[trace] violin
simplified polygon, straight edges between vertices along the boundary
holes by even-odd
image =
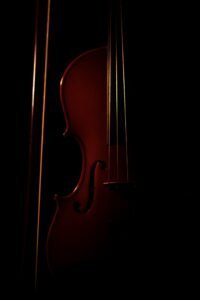
[[[81,174],[77,184],[71,193],[64,196],[55,194],[56,210],[51,222],[48,233],[46,247],[47,258],[49,269],[54,272],[85,262],[100,260],[114,251],[120,244],[120,232],[127,229],[126,226],[131,202],[129,190],[134,188],[134,177],[130,177],[128,145],[127,109],[125,67],[125,48],[123,14],[122,1],[116,1],[110,15],[107,46],[90,50],[81,54],[70,63],[65,70],[60,82],[60,100],[66,125],[65,138],[71,135],[77,142],[81,150],[82,160]]]
[[[110,16],[107,45],[81,53],[68,65],[63,74],[59,72],[60,84],[60,99],[62,118],[66,125],[64,139],[73,138],[79,146],[82,159],[81,172],[77,183],[69,194],[56,194],[54,198],[55,209],[48,220],[48,204],[53,209],[53,202],[47,196],[41,207],[41,201],[46,191],[42,189],[42,170],[44,135],[46,94],[48,66],[48,52],[50,20],[50,0],[47,0],[48,11],[45,15],[36,8],[36,16],[33,67],[33,83],[30,122],[30,137],[29,170],[27,178],[27,195],[25,202],[23,231],[22,259],[22,289],[30,282],[31,288],[34,278],[36,287],[45,287],[46,257],[48,264],[48,275],[56,274],[55,279],[64,279],[61,285],[66,291],[70,285],[68,280],[77,266],[98,262],[114,260],[117,266],[119,259],[124,262],[129,248],[126,243],[130,227],[129,219],[134,220],[134,251],[129,252],[134,261],[134,266],[131,270],[131,280],[134,271],[142,286],[147,286],[152,275],[153,268],[160,277],[160,269],[166,270],[165,263],[173,260],[174,252],[169,256],[169,245],[165,248],[174,230],[174,222],[171,223],[172,232],[167,233],[169,226],[169,215],[176,207],[173,195],[180,192],[180,181],[184,192],[189,192],[190,183],[189,177],[185,188],[185,176],[192,173],[185,164],[179,164],[184,166],[184,177],[178,172],[177,157],[174,153],[170,154],[170,145],[174,146],[174,141],[180,138],[172,121],[169,133],[169,110],[173,110],[173,117],[179,115],[174,110],[179,88],[175,94],[174,87],[178,77],[176,71],[173,79],[173,69],[178,70],[176,53],[184,53],[182,45],[176,49],[177,29],[180,33],[179,22],[167,22],[169,14],[157,17],[153,7],[149,15],[149,6],[134,10],[140,20],[137,25],[140,29],[138,34],[136,52],[126,48],[125,26],[126,26],[122,4],[119,0],[113,1],[112,12]],[[129,163],[134,159],[134,154],[130,152],[130,116],[137,126],[132,131],[132,141],[137,152],[137,179]],[[140,199],[134,212],[135,192],[135,182],[136,179]],[[119,278],[120,287],[122,276],[126,279],[126,288],[130,282],[121,270],[114,276]],[[134,62],[138,58],[134,71],[129,60],[127,65],[127,49]],[[86,275],[87,285],[83,287],[88,292],[93,285]],[[82,291],[76,275],[71,281]],[[73,46],[68,38],[66,44],[71,55]],[[128,81],[126,68],[130,68],[132,79]],[[108,274],[107,264],[103,265],[103,276]],[[67,29],[77,40],[76,30]],[[57,80],[52,80],[50,87],[54,89],[54,84],[58,87]],[[46,32],[40,29],[46,18]],[[132,291],[139,286],[134,279],[134,286],[130,284]],[[145,173],[148,179],[144,186],[144,178],[138,178]],[[95,275],[94,278],[102,288],[102,275],[99,281]],[[39,120],[42,113],[42,125],[36,126]],[[87,272],[81,272],[80,283],[84,277]],[[132,92],[136,89],[136,97],[129,97]],[[53,38],[53,49],[59,49]],[[193,157],[186,152],[184,160]],[[130,114],[130,105],[137,106]],[[169,138],[174,137],[172,144],[168,144]],[[61,42],[60,47],[63,53],[65,48]],[[51,111],[57,110],[55,106],[51,105]],[[168,99],[172,99],[173,105],[168,104]],[[69,22],[73,19],[77,12],[75,11]],[[46,3],[38,0],[40,6]],[[183,30],[184,44],[185,46],[185,31]],[[56,69],[58,58],[55,54]],[[159,104],[160,111],[154,109]],[[62,271],[66,271],[66,276],[62,276]],[[109,272],[108,283],[112,279]],[[61,59],[61,68],[65,67]],[[165,109],[168,107],[165,120]],[[35,164],[39,159],[39,167]],[[176,224],[178,214],[175,213]],[[134,74],[138,77],[133,81]],[[191,139],[188,144],[191,149]],[[183,67],[180,59],[182,74]],[[173,273],[173,266],[169,265]],[[133,15],[130,9],[131,19]],[[148,98],[148,104],[144,101]],[[144,113],[148,108],[148,114]]]

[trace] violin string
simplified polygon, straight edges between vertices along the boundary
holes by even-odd
[[[117,179],[119,179],[119,123],[118,116],[119,112],[118,108],[119,104],[118,85],[118,44],[117,27],[117,17],[116,19],[116,28],[115,45],[115,82],[116,102],[116,145],[117,145],[116,149],[117,171]]]
[[[38,197],[37,218],[36,239],[36,243],[35,264],[35,289],[37,289],[38,283],[38,267],[39,247],[40,227],[40,223],[41,205],[41,201],[42,181],[42,175],[43,167],[42,169],[43,161],[44,140],[45,115],[46,107],[46,97],[47,77],[48,56],[49,37],[50,19],[50,14],[51,0],[48,0],[47,5],[47,13],[46,30],[45,51],[44,73],[44,75],[43,94],[42,115],[41,136],[40,151],[40,155],[39,176]]]
[[[125,65],[124,48],[124,35],[123,31],[124,29],[123,22],[122,5],[122,1],[120,0],[120,15],[121,33],[121,37],[122,55],[122,69],[123,87],[123,91],[124,109],[124,119],[125,137],[125,142],[126,160],[126,172],[127,182],[129,179],[129,170],[128,165],[129,161],[128,156],[128,142],[127,125],[127,111],[126,94],[126,90],[125,73]]]
[[[112,17],[111,12],[111,8],[110,10],[109,19],[108,38],[108,42],[107,61],[107,131],[108,149],[108,182],[110,179],[110,162],[111,138],[111,131],[110,133],[111,127],[111,19]]]

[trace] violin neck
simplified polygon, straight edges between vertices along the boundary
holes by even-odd
[[[126,135],[127,131],[126,124],[126,97],[125,74],[125,61],[124,33],[124,25],[123,10],[122,1],[118,0],[116,1],[111,1],[111,8],[109,24],[108,43],[108,66],[107,66],[108,84],[108,142],[113,145],[126,143]]]

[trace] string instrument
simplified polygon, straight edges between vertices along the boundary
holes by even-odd
[[[129,174],[128,140],[127,125],[126,81],[125,74],[125,57],[123,15],[121,2],[116,1],[117,5],[113,8],[109,23],[108,43],[107,47],[102,47],[85,52],[72,61],[65,70],[60,83],[60,98],[63,112],[66,123],[65,137],[73,135],[80,147],[82,156],[82,163],[81,174],[78,182],[71,193],[65,196],[55,195],[56,209],[48,233],[46,249],[49,269],[55,272],[70,266],[104,257],[116,246],[113,233],[115,229],[119,238],[121,228],[126,222],[129,211],[129,195],[128,191],[133,185],[133,180]]]

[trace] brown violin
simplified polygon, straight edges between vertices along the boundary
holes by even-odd
[[[112,12],[109,23],[108,46],[85,52],[71,62],[63,74],[60,84],[60,98],[66,124],[65,136],[73,136],[79,144],[82,155],[82,166],[80,178],[73,192],[65,196],[55,195],[56,210],[49,229],[47,240],[47,257],[49,268],[54,272],[67,267],[84,262],[93,261],[106,256],[116,245],[114,240],[119,238],[119,228],[123,228],[128,216],[130,197],[128,190],[133,186],[134,178],[130,178],[129,169],[127,122],[127,117],[124,43],[122,6],[118,5]],[[117,234],[112,234],[116,230]]]

